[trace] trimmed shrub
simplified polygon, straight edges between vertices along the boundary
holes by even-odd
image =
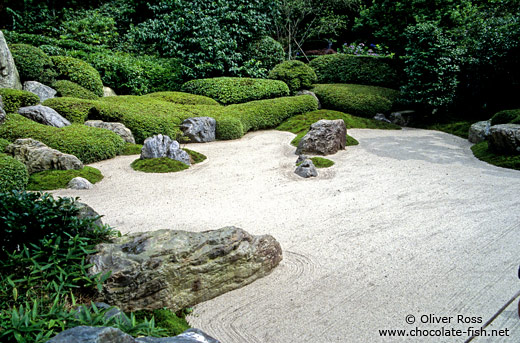
[[[311,88],[312,84],[316,82],[317,78],[313,69],[308,65],[300,61],[292,60],[283,62],[274,67],[269,74],[269,78],[283,81],[287,84],[292,94],[295,94],[298,90]]]
[[[40,124],[17,114],[9,114],[3,125],[0,126],[0,137],[13,141],[19,138],[33,138],[47,145],[64,153],[72,154],[76,156],[84,163],[90,163],[114,157],[121,152],[124,146],[124,142],[122,138],[116,134],[108,130],[75,124],[61,128],[54,127]]]
[[[139,155],[141,152],[143,145],[141,144],[134,144],[126,142],[122,152],[119,154],[124,156],[129,155]]]
[[[192,105],[220,105],[217,101],[211,98],[204,96],[187,93],[179,92],[173,92],[167,91],[165,92],[158,92],[147,94],[146,93],[145,97],[150,97],[159,99],[163,101],[170,102],[175,104]]]
[[[79,170],[47,170],[31,174],[28,181],[27,189],[32,191],[51,190],[66,188],[69,182],[76,177],[83,177],[93,184],[102,180],[103,176],[99,170],[92,167],[86,166]]]
[[[309,63],[316,73],[318,83],[353,83],[367,85],[390,87],[397,87],[401,85],[403,74],[403,64],[401,60],[396,58],[377,56],[360,56],[340,54],[318,56]]]
[[[26,91],[13,89],[1,88],[0,93],[4,107],[5,112],[9,113],[12,112],[17,112],[20,107],[32,106],[37,104],[41,101],[38,96],[30,92]]]
[[[57,92],[57,96],[62,97],[68,97],[93,100],[100,98],[92,92],[83,87],[78,84],[68,80],[60,80],[53,83],[52,86]]]
[[[245,133],[244,128],[241,122],[238,118],[224,118],[217,120],[216,131],[216,137],[221,140],[231,140],[241,138]]]
[[[514,124],[520,124],[520,109],[515,109],[513,110],[507,110],[501,111],[495,114],[491,119],[491,125],[505,124],[509,123]]]
[[[376,114],[389,112],[392,108],[399,95],[398,91],[387,88],[380,87],[346,84],[317,84],[313,91],[319,99],[323,108],[341,111],[347,113],[358,116],[367,117],[371,118]]]
[[[56,74],[54,70],[52,69],[53,65],[51,58],[40,49],[27,44],[13,44],[9,46],[11,52],[17,69],[20,75],[22,82],[27,81],[38,81],[44,84],[51,84],[53,81]]]
[[[263,99],[280,97],[289,95],[289,90],[286,84],[280,81],[272,80],[245,78],[219,77],[220,78],[201,79],[188,81],[182,86],[182,90],[189,93],[207,96],[216,100],[222,104],[234,104]]]
[[[10,144],[11,144],[11,142],[5,139],[1,138],[0,139],[0,153],[4,153],[5,152],[5,148]]]
[[[58,74],[57,78],[69,80],[76,83],[92,92],[99,97],[103,96],[103,84],[99,73],[94,68],[84,61],[75,58],[64,56],[54,56],[50,58],[55,65],[55,69]]]
[[[261,67],[266,69],[268,71],[275,67],[278,64],[284,61],[285,53],[282,44],[277,41],[269,36],[267,36],[259,40],[253,42],[249,45],[248,50],[246,54],[249,59],[257,60],[261,62]]]
[[[21,162],[14,158],[6,154],[0,153],[0,192],[7,192],[13,190],[24,190],[27,184],[29,176],[26,166]]]
[[[72,123],[78,123],[82,124],[88,119],[88,115],[91,109],[95,106],[96,102],[91,100],[74,98],[62,97],[64,98],[56,98],[48,99],[42,104],[52,108]]]

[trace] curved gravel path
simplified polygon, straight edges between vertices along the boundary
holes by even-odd
[[[272,274],[245,287],[196,306],[189,322],[226,343],[251,342],[275,343],[280,342],[464,342],[468,337],[466,332],[462,337],[385,338],[380,336],[379,329],[459,329],[466,331],[481,324],[458,323],[457,315],[480,318],[485,323],[520,290],[517,269],[520,259],[520,172],[487,165],[473,157],[468,141],[441,132],[410,129],[400,131],[352,130],[348,132],[360,142],[359,146],[351,147],[330,157],[337,165],[321,171],[319,178],[306,180],[293,175],[295,156],[289,142],[295,136],[287,132],[267,131],[251,133],[239,140],[187,146],[208,155],[208,160],[181,173],[167,174],[144,174],[132,171],[129,165],[137,156],[120,157],[94,164],[106,177],[90,191],[59,190],[53,193],[64,196],[78,196],[105,216],[104,221],[125,233],[166,228],[200,231],[231,225],[241,227],[253,234],[272,234],[282,245],[284,260]],[[421,323],[421,315],[454,317],[447,324]],[[519,320],[505,320],[510,329],[520,331]],[[405,316],[415,315],[416,324],[406,324]],[[510,308],[500,316],[515,316]]]

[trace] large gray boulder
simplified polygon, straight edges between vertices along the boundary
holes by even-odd
[[[296,174],[304,178],[314,177],[318,176],[318,173],[311,159],[306,159],[298,165],[295,171]]]
[[[480,121],[471,125],[471,126],[468,133],[468,140],[472,143],[476,144],[486,140],[490,133],[490,126],[491,122],[492,121],[489,120],[485,121]]]
[[[180,128],[183,131],[184,135],[188,137],[191,142],[201,143],[214,141],[216,138],[216,119],[209,117],[193,117],[185,120],[181,123]]]
[[[7,88],[22,89],[22,83],[21,85],[19,74],[17,70],[11,53],[9,49],[6,40],[1,30],[0,32],[0,88]]]
[[[321,103],[319,99],[314,92],[307,90],[301,90],[296,93],[296,96],[305,95],[310,95],[315,98],[316,102],[317,100],[318,109],[320,109],[322,108]]]
[[[71,124],[67,119],[63,117],[57,112],[53,109],[49,107],[41,105],[37,105],[33,106],[23,107],[18,110],[19,114],[27,118],[42,124],[57,127],[59,128],[71,125]]]
[[[320,120],[312,125],[308,133],[303,137],[298,145],[296,152],[297,155],[304,153],[326,155],[333,154],[340,150],[345,149],[346,143],[346,125],[342,119],[336,120]]]
[[[124,141],[130,143],[135,144],[135,140],[131,130],[127,128],[124,124],[115,122],[104,122],[100,120],[90,120],[85,122],[85,125],[92,127],[103,128],[111,131],[117,134],[122,137]]]
[[[53,98],[56,96],[57,91],[54,89],[39,82],[35,81],[26,81],[23,85],[23,89],[37,95],[40,99],[40,102],[43,102],[48,99]]]
[[[270,273],[273,268],[277,266],[282,259],[282,253],[280,245],[271,235],[253,236],[240,228],[226,227],[218,230],[199,232],[164,230],[130,234],[116,239],[110,243],[103,243],[96,247],[97,253],[89,259],[93,265],[89,270],[90,274],[105,273],[111,270],[111,275],[104,284],[99,296],[100,300],[119,307],[124,311],[131,311],[143,309],[151,310],[166,307],[174,311],[189,307],[245,285]]]
[[[153,337],[147,337],[137,338],[135,342],[144,343],[220,343],[219,341],[208,335],[199,329],[192,328],[185,331],[181,334],[174,337],[159,338]]]
[[[520,154],[520,124],[502,124],[498,125],[491,126],[490,131],[490,135],[488,136],[488,140],[491,148],[496,151],[500,153],[509,154]]]
[[[6,152],[10,154],[15,158],[25,164],[28,170],[29,174],[45,170],[62,170],[79,169],[83,168],[83,164],[75,155],[65,154],[57,150],[50,148],[43,143],[30,138],[18,139],[13,143],[6,147]]]
[[[185,151],[181,149],[178,142],[165,135],[160,134],[155,136],[147,138],[144,142],[143,147],[141,151],[141,159],[145,159],[167,157],[184,163],[190,165],[191,163],[189,154]]]

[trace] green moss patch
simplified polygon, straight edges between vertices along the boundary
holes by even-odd
[[[520,109],[516,109],[512,110],[506,110],[498,112],[491,118],[491,125],[505,124],[509,123],[514,124],[520,124]]]
[[[131,163],[131,166],[134,170],[149,173],[165,173],[176,172],[184,170],[189,168],[189,166],[182,162],[168,158],[167,156],[162,158],[142,159],[138,159]]]
[[[159,92],[151,93],[144,95],[147,97],[157,98],[164,101],[173,103],[177,104],[188,105],[220,105],[217,101],[211,98],[205,96],[187,93],[179,92],[164,91],[166,92]]]
[[[5,139],[1,138],[0,139],[0,153],[4,153],[6,148],[10,143],[11,145],[11,142]]]
[[[371,118],[378,113],[387,113],[392,109],[399,96],[399,92],[389,88],[351,84],[317,84],[312,90],[320,100],[323,108],[340,111],[354,115],[364,117]]]
[[[44,106],[47,106],[52,108],[72,123],[76,123],[81,124],[88,120],[88,116],[90,111],[95,105],[97,101],[85,99],[80,99],[72,97],[58,97],[45,100],[43,103]]]
[[[486,141],[473,145],[471,149],[476,158],[493,165],[505,168],[520,170],[520,155],[499,155],[494,152],[490,149],[487,141]]]
[[[154,318],[156,327],[163,329],[165,337],[172,337],[180,334],[191,327],[183,316],[178,316],[169,309],[157,309],[152,311],[138,311],[134,313],[136,319],[142,320],[153,317]]]
[[[444,132],[455,135],[462,138],[468,139],[469,129],[473,123],[469,121],[455,121],[457,122],[443,123],[438,123],[426,126],[425,128],[431,130],[435,130]]]
[[[49,170],[36,173],[30,175],[27,189],[32,191],[51,190],[66,188],[71,179],[78,177],[82,177],[94,184],[102,180],[103,176],[99,170],[92,167],[87,166],[79,170]]]
[[[142,149],[142,145],[140,144],[134,144],[126,142],[124,147],[120,155],[140,155]]]
[[[195,164],[199,163],[207,159],[207,157],[201,153],[188,149],[184,148],[183,150],[187,152],[190,156],[191,161],[194,165]]]
[[[313,163],[316,168],[328,168],[334,165],[334,162],[328,159],[320,157],[313,157],[309,159],[313,162]]]

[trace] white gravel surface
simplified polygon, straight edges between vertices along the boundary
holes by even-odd
[[[336,162],[332,168],[319,170],[320,174],[316,179],[303,179],[293,174],[296,157],[289,143],[294,136],[288,132],[264,131],[248,134],[240,140],[187,145],[208,156],[208,160],[185,171],[169,174],[147,174],[133,171],[129,165],[137,156],[120,157],[91,165],[101,170],[105,178],[91,190],[60,190],[53,193],[63,196],[77,196],[105,216],[104,221],[125,233],[167,228],[200,231],[235,225],[253,234],[271,234],[281,243],[285,259],[272,274],[245,287],[196,306],[189,322],[225,343],[252,342],[274,343],[283,342],[463,342],[467,340],[469,327],[480,328],[480,323],[460,323],[459,315],[487,322],[520,290],[517,269],[520,262],[520,172],[487,165],[473,157],[468,141],[441,132],[410,129],[395,131],[351,129],[349,133],[361,143],[328,157]],[[462,336],[420,337],[397,338],[381,337],[379,329],[423,330],[462,330]],[[518,342],[520,331],[510,320],[494,323],[496,329],[516,330],[516,336],[477,342]],[[430,323],[441,316],[451,323]],[[415,316],[415,324],[406,324],[407,315]],[[511,327],[496,328],[500,322]]]

